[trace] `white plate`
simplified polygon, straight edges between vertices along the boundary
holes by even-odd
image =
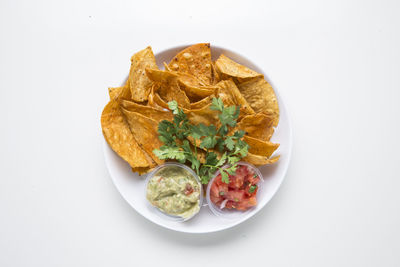
[[[292,144],[292,133],[291,124],[286,109],[275,85],[271,84],[275,90],[278,100],[280,111],[280,121],[271,141],[280,143],[280,148],[273,154],[282,156],[279,161],[272,165],[263,166],[259,168],[265,179],[265,190],[264,194],[257,195],[258,199],[258,205],[254,210],[238,220],[232,221],[228,221],[218,218],[211,212],[207,206],[203,206],[199,214],[190,220],[182,223],[164,220],[146,205],[146,200],[144,196],[144,187],[145,175],[139,176],[131,171],[130,166],[124,161],[104,142],[104,151],[106,164],[115,185],[125,200],[140,214],[154,223],[166,228],[177,231],[191,233],[206,233],[219,231],[230,228],[245,221],[254,215],[266,205],[274,195],[280,186],[285,176],[290,161]],[[212,55],[214,60],[222,53],[234,60],[260,73],[265,73],[252,62],[239,54],[224,48],[211,45]],[[155,55],[159,67],[163,69],[162,62],[169,62],[176,53],[187,46],[181,46],[168,49],[156,54]]]

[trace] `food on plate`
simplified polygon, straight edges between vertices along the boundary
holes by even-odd
[[[221,210],[226,209],[234,209],[243,211],[255,206],[257,202],[256,196],[258,191],[258,183],[261,181],[259,176],[252,167],[240,164],[236,170],[235,174],[229,176],[230,183],[228,184],[224,182],[221,174],[219,174],[212,180],[209,195],[211,201],[216,207],[216,208]]]
[[[186,48],[179,52],[169,63],[157,64],[154,54],[150,46],[134,54],[131,58],[131,65],[127,82],[122,86],[109,88],[109,102],[105,107],[101,116],[101,124],[104,137],[110,147],[140,175],[148,173],[169,161],[185,164],[193,170],[203,184],[207,184],[218,170],[220,174],[220,182],[229,189],[234,185],[236,174],[245,171],[237,162],[244,161],[257,166],[274,163],[279,160],[279,155],[273,156],[279,145],[270,141],[279,120],[279,107],[274,90],[261,74],[221,54],[216,61],[212,61],[210,43],[200,43]],[[161,184],[172,190],[171,199],[174,199],[170,207],[165,202],[160,202],[167,211],[177,214],[189,204],[183,204],[173,197],[179,198],[178,188],[171,188],[175,178],[168,178]],[[240,200],[240,205],[236,202],[237,209],[245,209],[255,203],[255,193]],[[226,207],[233,207],[228,199]]]
[[[217,71],[222,74],[221,75],[233,78],[244,79],[248,79],[258,77],[263,77],[263,75],[252,70],[242,65],[235,62],[229,58],[222,54],[218,59],[215,64]]]
[[[277,127],[279,120],[279,109],[277,99],[273,89],[271,85],[262,77],[257,77],[244,82],[238,84],[239,89],[243,96],[248,102],[255,112],[262,113],[270,115],[273,119],[273,125]]]
[[[130,89],[132,99],[138,102],[142,102],[147,100],[152,85],[152,81],[147,76],[145,72],[146,68],[157,68],[156,61],[151,47],[147,47],[147,48],[133,55],[131,59],[131,66],[129,76],[127,83]]]
[[[190,74],[196,77],[205,84],[212,84],[212,65],[210,45],[209,43],[200,43],[191,46],[183,50],[176,55],[167,66],[173,71],[177,71]]]
[[[146,197],[151,204],[163,212],[170,215],[181,217],[185,219],[192,217],[192,216],[200,211],[200,202],[201,186],[192,173],[182,167],[173,165],[166,165],[155,172],[154,176],[149,179],[146,190]]]

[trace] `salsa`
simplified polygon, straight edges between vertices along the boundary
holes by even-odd
[[[146,193],[146,197],[151,204],[160,210],[170,215],[178,216],[186,219],[197,213],[200,209],[200,186],[197,180],[189,171],[177,166],[165,166],[156,173],[148,182]]]
[[[260,178],[255,172],[252,168],[244,165],[239,165],[234,175],[229,175],[229,184],[222,181],[221,173],[214,180],[210,190],[210,198],[213,203],[221,209],[234,209],[243,211],[249,209],[257,204],[256,196],[258,189],[258,185],[257,185],[260,180]]]

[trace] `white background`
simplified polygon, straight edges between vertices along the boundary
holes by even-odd
[[[181,1],[109,1],[1,1],[0,5],[0,239],[0,266],[148,266],[156,264],[166,266],[334,266],[400,266],[400,140],[400,85],[400,1]],[[150,44],[156,52],[172,46],[198,42],[211,42],[240,53],[262,67],[279,91],[288,108],[294,126],[294,143],[292,159],[286,179],[277,194],[264,210],[244,224],[223,232],[204,235],[189,235],[166,230],[145,220],[125,203],[112,183],[104,163],[100,122],[100,114],[107,101],[107,87],[119,85],[126,78],[132,54]]]

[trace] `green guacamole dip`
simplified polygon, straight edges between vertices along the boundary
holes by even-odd
[[[150,203],[162,211],[168,214],[184,218],[188,218],[195,214],[199,211],[200,193],[200,187],[196,179],[189,171],[177,166],[165,166],[158,171],[148,182],[146,196]]]

